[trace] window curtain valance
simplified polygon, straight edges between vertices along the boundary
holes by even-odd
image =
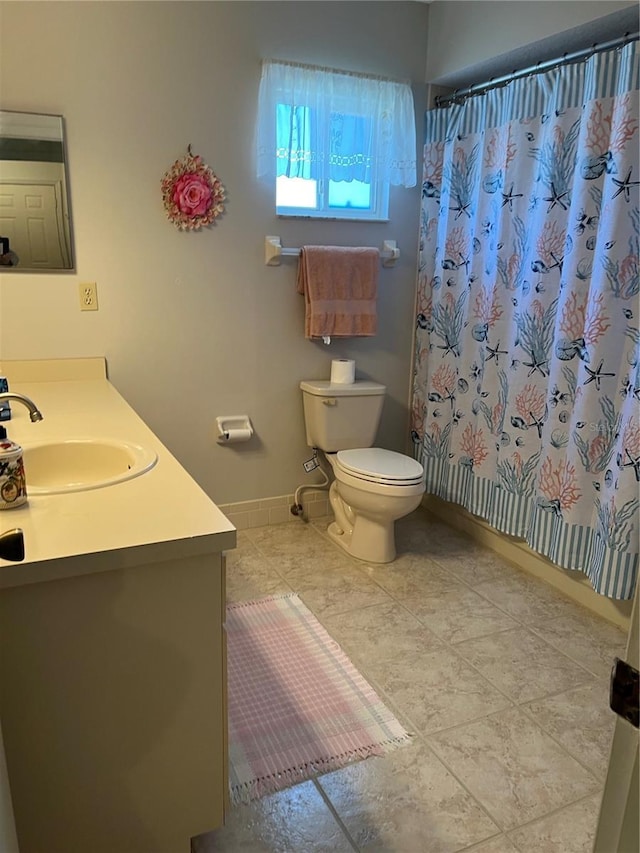
[[[344,71],[278,61],[266,60],[263,64],[259,93],[257,139],[257,177],[274,178],[280,176],[310,178],[326,177],[334,181],[384,182],[409,187],[416,185],[416,135],[413,97],[409,84]]]

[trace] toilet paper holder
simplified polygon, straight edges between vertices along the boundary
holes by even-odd
[[[216,417],[217,435],[218,443],[227,444],[247,441],[253,436],[254,432],[250,419],[248,415],[237,415],[233,416],[226,416]]]

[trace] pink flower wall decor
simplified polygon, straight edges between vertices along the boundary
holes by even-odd
[[[181,160],[176,160],[172,167],[166,172],[161,182],[164,206],[168,218],[181,230],[193,231],[212,224],[224,210],[225,189],[210,167],[205,164],[200,156],[192,154],[190,145],[187,153]]]

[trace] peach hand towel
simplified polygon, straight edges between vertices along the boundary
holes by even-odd
[[[305,338],[371,336],[377,333],[377,286],[379,267],[379,250],[375,248],[355,247],[306,246],[301,249],[297,275],[297,291],[305,296]]]

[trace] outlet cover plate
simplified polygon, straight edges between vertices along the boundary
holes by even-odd
[[[98,311],[97,286],[96,282],[84,282],[79,284],[80,311]]]

